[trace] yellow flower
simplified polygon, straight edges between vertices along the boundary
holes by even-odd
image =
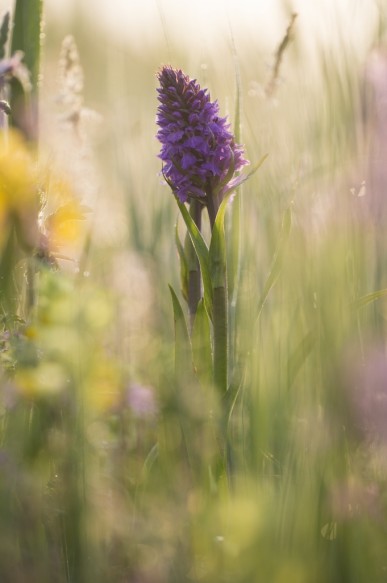
[[[78,243],[82,239],[85,232],[84,224],[85,214],[90,210],[80,203],[75,194],[72,186],[66,178],[58,175],[50,175],[44,186],[47,207],[50,211],[45,210],[45,217],[43,223],[43,230],[48,239],[48,243],[51,250],[54,251],[62,247],[71,246]]]
[[[22,210],[26,206],[32,205],[36,206],[38,199],[38,177],[37,166],[33,158],[31,153],[21,135],[14,131],[10,131],[7,139],[0,141],[0,201],[11,210],[18,211]]]
[[[121,388],[122,382],[121,373],[118,366],[117,366],[101,354],[99,358],[96,358],[91,368],[89,377],[85,382],[85,400],[86,404],[91,411],[97,413],[102,413],[108,411],[118,403],[122,393]]]
[[[27,368],[19,370],[16,374],[14,380],[16,388],[21,395],[29,399],[43,398],[53,396],[59,394],[67,386],[67,380],[65,372],[63,368],[59,363],[51,362],[44,362],[33,368]]]
[[[39,227],[43,232],[45,244],[50,252],[60,247],[72,246],[79,243],[85,230],[82,223],[88,209],[79,202],[72,186],[68,180],[54,171],[46,164],[38,164],[37,157],[19,133],[11,130],[0,142],[0,250],[4,245],[11,227],[15,225],[20,245],[30,249],[39,246]]]
[[[37,166],[34,157],[20,134],[11,130],[0,142],[0,247],[5,243],[9,230],[13,224],[16,228],[19,240],[22,245],[30,248],[36,245],[38,238],[37,220],[39,207],[39,183]]]

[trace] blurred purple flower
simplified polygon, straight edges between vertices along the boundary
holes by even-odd
[[[221,193],[228,187],[236,186],[237,179],[232,177],[248,162],[244,157],[243,147],[235,142],[226,119],[219,117],[219,107],[217,101],[211,102],[207,89],[202,89],[195,79],[192,80],[180,70],[175,69],[170,66],[164,66],[158,74],[160,86],[157,90],[160,103],[157,116],[158,131],[157,136],[162,145],[160,157],[163,162],[163,173],[180,202],[185,202],[190,198],[202,198],[205,205],[205,197]]]
[[[333,485],[330,492],[330,504],[334,516],[342,520],[353,518],[357,516],[372,516],[376,518],[380,515],[381,510],[380,505],[380,490],[378,484],[371,482],[366,482],[355,476],[350,476]]]
[[[369,347],[363,358],[355,352],[349,354],[344,363],[344,384],[353,421],[355,428],[368,440],[381,443],[387,443],[387,357],[383,346]]]
[[[134,416],[140,418],[152,418],[156,415],[158,410],[153,389],[149,387],[137,384],[131,384],[128,389],[127,394],[127,402]]]

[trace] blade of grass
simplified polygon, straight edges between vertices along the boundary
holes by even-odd
[[[311,352],[315,344],[315,336],[313,332],[309,331],[302,339],[293,352],[289,357],[288,362],[288,387],[290,388],[293,384],[298,373]]]
[[[14,14],[14,19],[11,48],[12,55],[17,51],[23,51],[24,55],[24,62],[30,72],[31,78],[32,92],[37,93],[39,77],[41,44],[42,20],[43,0],[16,0]]]
[[[21,50],[24,55],[24,63],[30,73],[31,95],[26,96],[19,81],[13,79],[11,83],[11,106],[12,116],[11,123],[15,126],[20,128],[29,139],[36,140],[38,128],[38,98],[42,28],[43,0],[16,0],[13,18],[13,23],[11,47],[11,55]]]
[[[10,13],[6,12],[3,18],[0,29],[0,59],[4,59],[6,55],[6,51],[9,32]]]
[[[382,289],[362,296],[356,300],[355,299],[354,305],[357,309],[362,308],[371,303],[386,296],[387,296],[387,289]]]
[[[175,242],[180,262],[180,282],[182,294],[185,301],[188,301],[188,274],[189,272],[187,258],[185,253],[184,248],[180,240],[178,230],[178,221],[176,221],[175,230]]]
[[[249,172],[242,174],[232,181],[231,182],[229,187],[222,192],[222,196],[225,197],[231,193],[242,184],[248,180],[251,176],[255,174],[262,165],[268,156],[266,153],[260,160],[253,165]]]
[[[204,386],[209,384],[212,382],[213,374],[211,336],[211,329],[210,322],[203,300],[200,300],[194,322],[192,334],[192,342],[193,358],[196,374]]]
[[[173,308],[175,331],[175,368],[177,379],[183,378],[192,367],[192,355],[191,344],[189,336],[188,329],[182,307],[176,293],[171,285],[169,285]]]
[[[283,259],[290,233],[292,221],[291,208],[289,207],[285,212],[283,217],[280,238],[277,249],[276,249],[269,274],[264,287],[258,306],[258,310],[257,321],[261,314],[263,307],[272,288],[275,284],[280,274]]]
[[[213,289],[213,318],[214,340],[213,366],[214,374],[214,384],[219,390],[221,394],[226,394],[228,387],[228,370],[229,366],[228,357],[228,304],[226,274],[226,247],[224,223],[226,209],[231,195],[231,191],[222,202],[218,210],[213,227],[211,241],[209,251],[210,273]]]

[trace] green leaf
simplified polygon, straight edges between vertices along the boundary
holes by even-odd
[[[195,317],[192,333],[192,342],[193,358],[195,370],[199,379],[205,386],[212,382],[213,374],[212,356],[211,335],[211,331],[210,320],[206,311],[203,300],[200,300]]]
[[[177,203],[188,230],[194,248],[199,261],[202,276],[204,295],[204,301],[207,312],[212,320],[213,300],[213,291],[210,268],[209,251],[207,246],[200,232],[184,204],[182,203],[176,198]]]
[[[223,287],[225,286],[226,264],[226,250],[224,224],[225,212],[229,197],[227,197],[222,202],[219,208],[213,228],[209,252],[211,280],[212,280],[213,288]]]
[[[236,193],[232,190],[229,190],[227,194],[225,195],[219,208],[216,217],[212,233],[209,254],[210,271],[213,288],[220,287],[224,287],[225,283],[226,265],[226,248],[224,224],[226,209],[231,196]]]
[[[184,313],[178,298],[174,290],[170,284],[169,287],[172,300],[174,317],[175,331],[175,369],[177,380],[184,378],[187,374],[192,372],[192,352],[190,339]]]
[[[279,276],[291,229],[292,220],[291,207],[288,207],[284,214],[283,219],[279,243],[275,252],[270,271],[263,290],[258,306],[258,314],[257,319],[259,318],[270,291],[276,282]]]
[[[226,208],[232,193],[232,190],[223,200],[218,210],[212,232],[209,254],[210,258],[210,263],[211,277],[213,288],[213,314],[214,336],[214,383],[223,395],[227,390],[228,384],[228,298],[226,280],[226,248],[224,223]]]
[[[0,29],[0,59],[4,59],[6,54],[6,47],[8,38],[9,30],[10,13],[6,12],[3,18]]]
[[[185,300],[188,301],[188,284],[189,272],[187,259],[185,251],[183,246],[180,240],[178,232],[178,223],[176,220],[175,231],[175,242],[179,257],[180,263],[180,281],[182,294]]]
[[[309,331],[300,342],[296,347],[292,354],[289,356],[288,363],[288,385],[290,389],[296,377],[302,366],[311,352],[315,344],[315,336],[313,332]]]
[[[355,299],[354,305],[357,309],[364,307],[370,303],[371,303],[386,296],[387,296],[387,289],[382,289],[362,296],[356,300]]]

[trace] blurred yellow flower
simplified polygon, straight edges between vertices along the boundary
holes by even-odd
[[[23,246],[32,247],[36,245],[38,238],[37,220],[39,207],[39,181],[37,165],[32,152],[20,134],[14,131],[9,131],[6,138],[0,141],[0,247],[6,242],[10,227],[15,225],[19,240]]]
[[[30,249],[41,246],[43,240],[47,252],[55,251],[59,248],[78,243],[84,232],[82,222],[88,209],[79,202],[69,181],[48,168],[47,164],[38,164],[37,156],[18,132],[10,130],[5,138],[0,141],[0,250],[4,246],[12,225],[16,228],[19,242],[22,246]],[[43,232],[39,236],[39,229]]]
[[[89,410],[96,413],[102,413],[112,409],[115,405],[119,403],[122,393],[122,382],[121,373],[119,367],[105,357],[102,353],[100,358],[96,357],[90,369],[90,373],[85,383],[85,403]]]
[[[34,205],[38,202],[38,169],[31,152],[20,134],[11,130],[8,134],[8,138],[0,141],[0,199],[2,204],[15,211],[22,210],[25,206]]]
[[[63,368],[59,363],[51,362],[42,362],[36,367],[22,369],[16,373],[14,380],[17,391],[24,397],[29,399],[33,399],[53,396],[58,394],[65,388],[67,381],[65,372]]]
[[[49,175],[45,182],[44,189],[46,198],[45,202],[50,211],[45,213],[46,215],[43,221],[43,230],[48,239],[50,250],[54,251],[59,248],[78,243],[85,231],[83,223],[85,216],[89,209],[80,203],[74,193],[74,189],[67,179],[58,175]]]

